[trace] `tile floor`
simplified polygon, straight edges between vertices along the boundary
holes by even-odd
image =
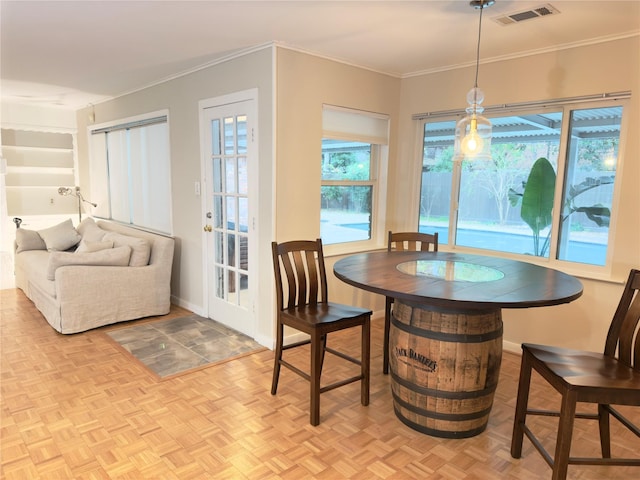
[[[190,316],[139,324],[107,332],[110,337],[160,377],[166,377],[265,348],[249,337],[213,320],[195,315]]]

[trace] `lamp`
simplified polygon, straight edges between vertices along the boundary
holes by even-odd
[[[80,186],[75,186],[74,188],[68,187],[59,187],[58,190],[59,195],[63,196],[67,196],[72,195],[78,197],[78,206],[79,222],[83,221],[81,215],[82,213],[82,202],[88,203],[94,207],[97,207],[97,204],[89,201],[85,199],[82,195],[80,191]]]
[[[470,105],[466,109],[467,115],[460,120],[456,125],[455,133],[454,156],[454,160],[461,160],[465,158],[482,159],[491,159],[490,147],[491,145],[492,127],[490,121],[485,117],[481,115],[484,109],[481,105],[484,99],[484,93],[478,87],[478,80],[480,45],[482,21],[482,13],[484,9],[494,4],[496,0],[472,0],[469,4],[473,7],[480,10],[480,15],[476,61],[476,69],[474,86],[467,94],[467,101]]]

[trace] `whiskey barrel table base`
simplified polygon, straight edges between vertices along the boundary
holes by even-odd
[[[447,438],[464,438],[474,436],[484,431],[487,425],[499,376],[502,352],[502,323],[500,309],[486,310],[467,310],[441,309],[395,300],[391,324],[389,350],[391,381],[394,409],[398,418],[409,427],[426,434]]]

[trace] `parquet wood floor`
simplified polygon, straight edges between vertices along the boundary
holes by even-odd
[[[0,476],[4,479],[338,479],[420,479],[475,480],[512,479],[529,480],[550,478],[550,469],[525,438],[522,460],[511,459],[509,452],[520,357],[506,352],[489,426],[483,434],[466,440],[445,440],[420,434],[403,425],[393,414],[388,376],[382,375],[382,318],[374,319],[372,327],[372,370],[370,406],[361,407],[358,383],[325,393],[321,398],[321,424],[315,428],[308,424],[308,383],[286,369],[281,374],[278,396],[270,396],[273,353],[268,350],[161,382],[106,339],[105,328],[66,337],[55,332],[19,289],[1,290],[1,465]],[[640,479],[640,469],[627,467],[569,467],[569,479]],[[599,451],[596,425],[581,420],[574,436],[574,454],[588,455]],[[639,440],[613,422],[614,454],[631,455],[640,451]],[[554,445],[555,419],[540,418],[531,423],[549,446]],[[558,395],[534,377],[535,405],[555,403]],[[358,352],[358,335],[335,334],[331,344]],[[355,366],[341,364],[328,356],[324,373],[328,380]],[[190,313],[174,306],[171,316],[183,316]],[[292,359],[305,366],[308,358],[301,353]],[[640,422],[640,412],[625,410],[635,420]]]

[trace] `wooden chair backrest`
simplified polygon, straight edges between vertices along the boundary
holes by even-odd
[[[328,299],[326,274],[321,239],[313,241],[302,240],[280,243],[272,242],[272,249],[274,269],[276,283],[277,305],[279,311],[305,305],[314,305],[318,303],[326,303]]]
[[[604,351],[605,355],[616,358],[621,362],[639,371],[640,369],[640,270],[632,269],[623,291],[621,299],[612,320],[607,337]]]
[[[390,231],[388,233],[388,251],[396,250],[397,251],[429,251],[431,246],[432,251],[438,252],[438,233],[431,234],[416,232],[398,232],[394,233]]]

